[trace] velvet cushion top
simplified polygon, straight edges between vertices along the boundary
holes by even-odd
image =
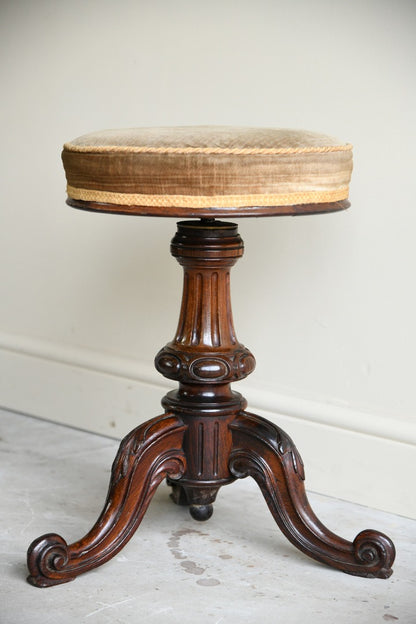
[[[327,208],[333,210],[345,208],[352,168],[352,146],[325,135],[301,130],[210,126],[139,128],[100,131],[84,135],[64,145],[62,156],[68,184],[67,189],[69,200],[75,202],[89,202],[93,209],[153,215],[182,216],[240,216],[262,214],[295,214],[299,212],[319,212]]]

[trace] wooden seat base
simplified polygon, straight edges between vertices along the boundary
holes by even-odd
[[[295,546],[314,559],[350,574],[366,577],[389,578],[395,555],[394,545],[388,537],[374,530],[361,531],[352,543],[332,533],[317,518],[309,505],[304,488],[304,470],[301,458],[290,437],[273,423],[246,411],[246,402],[240,394],[231,390],[231,383],[245,377],[254,369],[255,361],[250,351],[237,340],[232,319],[229,284],[230,269],[243,252],[243,244],[234,224],[204,219],[179,223],[171,248],[172,253],[184,268],[184,287],[181,311],[175,338],[158,353],[155,360],[156,368],[166,377],[179,381],[178,390],[170,392],[163,400],[164,414],[139,426],[124,438],[113,464],[109,490],[103,511],[92,529],[81,540],[69,545],[59,535],[51,533],[40,537],[31,544],[28,552],[29,582],[40,588],[71,581],[77,576],[106,562],[121,550],[137,529],[158,486],[166,477],[172,488],[172,497],[175,503],[189,506],[191,514],[196,520],[206,520],[211,516],[216,495],[220,487],[251,475],[256,480],[279,527]]]

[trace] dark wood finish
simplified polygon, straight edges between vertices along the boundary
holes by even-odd
[[[319,521],[309,505],[304,486],[305,473],[302,460],[294,444],[288,435],[278,427],[258,416],[242,412],[231,424],[233,435],[233,449],[230,459],[230,470],[235,477],[242,478],[252,476],[260,487],[271,512],[281,530],[294,545],[310,557],[350,574],[370,578],[388,578],[392,573],[391,567],[395,557],[394,545],[386,535],[373,530],[364,530],[357,535],[352,543],[334,534]]]
[[[186,426],[179,417],[171,414],[165,414],[138,427],[125,437],[121,444],[113,464],[109,490],[103,510],[95,525],[87,535],[69,546],[63,538],[55,534],[47,534],[40,537],[31,544],[28,552],[29,582],[37,587],[45,587],[71,581],[78,575],[102,564],[117,554],[132,536],[139,525],[157,487],[164,478],[179,479],[186,469],[186,459],[181,447]]]
[[[184,268],[184,287],[179,323],[174,339],[156,355],[155,366],[165,377],[178,381],[178,389],[168,393],[162,402],[166,413],[137,428],[123,440],[113,466],[108,497],[101,515],[89,534],[69,546],[60,535],[47,534],[34,541],[28,551],[29,582],[41,588],[69,581],[109,560],[127,543],[140,523],[157,486],[166,477],[172,488],[172,498],[176,504],[189,506],[191,514],[196,520],[206,520],[211,516],[216,495],[220,487],[251,475],[259,485],[272,514],[282,531],[295,546],[314,559],[350,574],[367,577],[389,578],[395,555],[394,545],[388,537],[374,530],[362,531],[352,543],[332,533],[317,519],[308,502],[304,486],[304,469],[299,453],[288,435],[266,420],[245,411],[246,403],[242,396],[231,389],[231,383],[245,377],[254,369],[255,361],[249,350],[237,340],[232,319],[229,284],[231,267],[243,253],[243,244],[235,224],[206,220],[180,222],[170,250]]]

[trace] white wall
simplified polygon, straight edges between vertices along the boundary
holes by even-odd
[[[159,411],[159,399],[167,382],[151,369],[155,352],[174,335],[181,287],[181,270],[169,254],[168,243],[174,231],[174,220],[108,216],[79,212],[66,207],[60,149],[63,142],[86,132],[102,128],[156,125],[221,124],[298,127],[330,133],[354,144],[355,165],[351,194],[352,208],[344,213],[321,216],[240,220],[240,230],[246,244],[246,254],[233,271],[234,316],[239,338],[256,353],[257,371],[239,387],[257,408],[292,432],[305,459],[309,488],[408,515],[416,512],[409,493],[415,446],[415,244],[416,211],[414,204],[416,4],[412,1],[262,0],[89,1],[3,0],[0,10],[2,109],[0,269],[0,405],[117,436]]]

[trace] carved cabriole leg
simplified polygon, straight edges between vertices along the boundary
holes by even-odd
[[[80,574],[103,564],[115,555],[133,535],[139,525],[157,487],[167,475],[171,479],[179,479],[186,469],[186,462],[182,447],[183,437],[186,427],[179,417],[170,414],[166,414],[138,427],[125,437],[121,444],[113,465],[109,490],[104,508],[95,525],[85,537],[68,546],[63,538],[55,534],[48,534],[40,537],[32,543],[28,551],[29,583],[39,587],[45,587],[70,581]]]
[[[392,572],[391,567],[395,557],[395,548],[390,539],[382,533],[371,530],[362,531],[351,543],[328,530],[317,518],[310,507],[305,493],[303,463],[297,450],[289,436],[278,427],[258,416],[242,412],[231,425],[233,433],[233,449],[230,459],[230,470],[237,479],[251,476],[256,480],[260,487],[272,514],[282,531],[291,542],[302,551],[314,559],[353,575],[367,577],[388,578]]]

